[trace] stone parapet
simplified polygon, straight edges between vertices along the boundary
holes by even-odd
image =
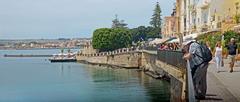
[[[87,56],[81,55],[77,56],[77,60],[79,61],[90,62],[88,63],[99,64],[106,64],[116,66],[127,68],[139,68],[140,66],[140,62],[141,54],[136,52],[128,53],[114,54],[112,54],[117,52],[111,52],[111,54],[105,54],[107,55],[101,54],[94,54],[94,56]]]

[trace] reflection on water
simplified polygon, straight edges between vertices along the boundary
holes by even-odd
[[[119,102],[165,102],[169,101],[169,83],[167,82],[153,79],[147,76],[141,72],[137,72],[136,70],[119,69],[114,69],[103,67],[94,66],[77,63],[51,63],[43,58],[0,58],[0,91],[0,101],[3,102],[114,102],[112,101]]]

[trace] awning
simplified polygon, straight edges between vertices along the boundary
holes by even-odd
[[[202,34],[198,33],[192,33],[194,34],[190,34],[183,37],[183,41],[185,42],[186,41],[193,40],[199,36],[200,35]],[[174,43],[179,42],[179,38],[172,40],[167,43]]]
[[[236,25],[238,26],[234,26],[233,29],[234,31],[239,32],[240,32],[240,25]]]
[[[170,38],[165,38],[161,39],[157,38],[152,41],[148,43],[151,44],[159,44],[164,42],[168,40]]]
[[[176,37],[172,37],[170,38],[164,42],[162,43],[167,43],[173,41],[171,40],[176,40],[178,38]]]
[[[194,34],[190,34],[184,37],[183,36],[183,41],[186,41],[193,40],[199,36],[201,34],[199,33],[192,33]]]

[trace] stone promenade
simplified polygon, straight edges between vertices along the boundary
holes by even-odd
[[[201,100],[201,102],[240,102],[240,62],[237,62],[237,63],[234,68],[235,68],[233,73],[230,73],[229,71],[229,67],[228,60],[224,59],[225,65],[224,63],[224,67],[222,67],[220,73],[217,73],[217,71],[214,63],[210,64],[207,75],[208,85],[207,95],[205,100]]]

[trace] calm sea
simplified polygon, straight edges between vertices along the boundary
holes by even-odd
[[[149,77],[141,72],[137,72],[136,70],[119,69],[115,69],[81,64],[79,63],[50,63],[47,59],[49,58],[4,58],[3,55],[6,54],[52,54],[57,53],[60,51],[55,49],[49,50],[0,50],[0,102],[168,102],[170,98],[170,90],[169,83],[165,81],[157,80]]]

